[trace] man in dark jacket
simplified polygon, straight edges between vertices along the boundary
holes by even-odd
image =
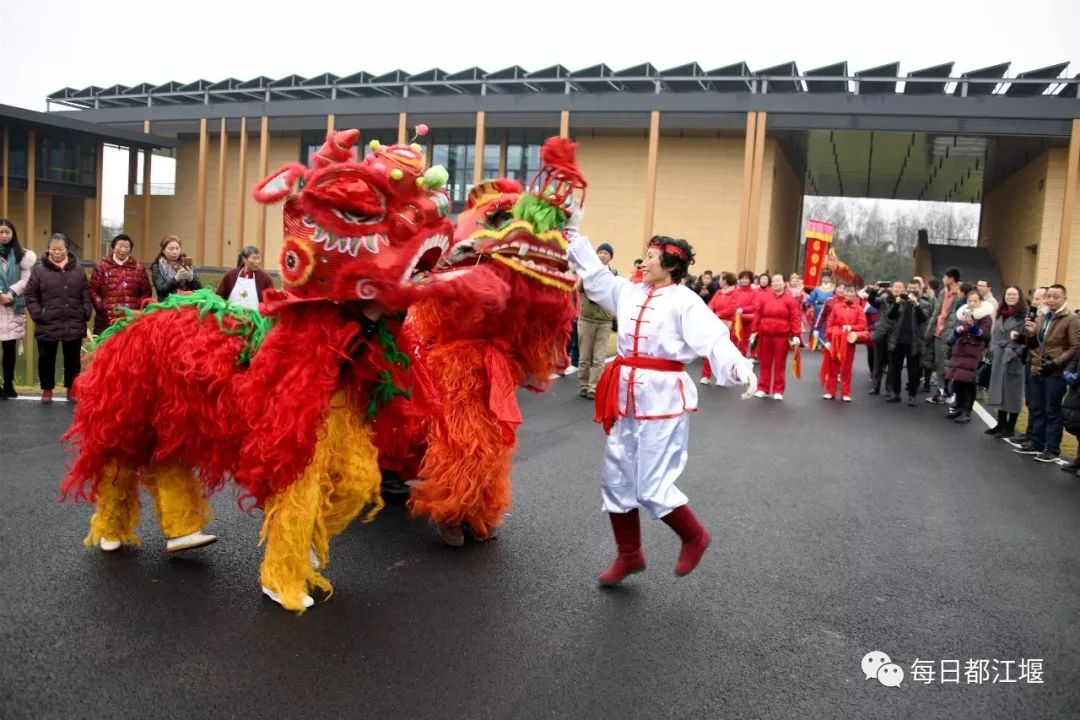
[[[894,295],[887,312],[889,328],[887,342],[889,355],[887,388],[889,395],[887,402],[898,403],[901,398],[901,369],[906,361],[908,374],[907,393],[908,406],[914,406],[921,373],[921,356],[925,339],[925,325],[930,315],[930,307],[921,297],[919,282],[912,280],[908,285],[906,291],[896,292],[898,283],[894,283]]]
[[[903,293],[905,287],[901,281],[896,281],[888,288],[877,288],[876,294],[871,290],[868,294],[867,302],[877,310],[877,318],[871,336],[872,344],[873,364],[871,372],[871,395],[880,395],[882,382],[888,372],[890,376],[892,371],[888,368],[889,362],[889,339],[891,335],[891,320],[889,311],[894,303],[896,297]]]
[[[1034,455],[1036,460],[1045,463],[1057,462],[1060,452],[1060,445],[1063,429],[1062,402],[1066,388],[1064,372],[1080,349],[1080,316],[1073,313],[1066,302],[1067,292],[1063,285],[1057,284],[1048,287],[1045,305],[1039,317],[1025,322],[1026,342],[1029,352],[1031,364],[1028,441],[1013,451],[1020,454]]]

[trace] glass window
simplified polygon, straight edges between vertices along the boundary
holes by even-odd
[[[468,129],[433,130],[431,142],[432,151],[429,165],[443,165],[447,170],[449,177],[447,189],[452,202],[452,212],[457,213],[463,209],[472,184],[475,149],[475,131]]]
[[[96,151],[93,141],[76,141],[71,138],[43,133],[38,135],[35,174],[37,180],[94,187],[96,180]],[[22,172],[25,174],[25,163]]]
[[[523,185],[527,185],[532,178],[540,169],[540,151],[543,143],[547,138],[558,134],[558,130],[531,129],[525,130],[507,130],[507,160],[506,171],[507,177],[519,180]]]

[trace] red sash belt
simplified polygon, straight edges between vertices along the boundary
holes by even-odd
[[[625,357],[618,354],[613,361],[605,366],[596,388],[594,421],[602,424],[606,435],[620,416],[619,409],[618,390],[622,366],[634,368],[673,372],[682,372],[686,364],[676,361],[644,356]]]

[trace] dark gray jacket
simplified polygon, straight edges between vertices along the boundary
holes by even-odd
[[[925,327],[930,315],[931,310],[928,304],[921,298],[914,304],[902,301],[889,301],[887,315],[889,325],[888,340],[888,347],[890,352],[896,348],[902,329],[905,325],[911,327],[911,336],[912,354],[922,355],[925,344]]]
[[[69,252],[67,261],[62,268],[55,265],[46,257],[34,266],[26,289],[27,309],[35,324],[35,337],[40,340],[53,341],[67,341],[78,340],[86,336],[87,325],[92,313],[88,280],[75,255]]]

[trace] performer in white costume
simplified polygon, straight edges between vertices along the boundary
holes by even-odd
[[[606,367],[597,388],[595,420],[603,424],[607,436],[602,473],[603,508],[610,516],[618,551],[614,564],[598,578],[601,586],[611,586],[646,567],[641,549],[639,507],[670,526],[683,542],[675,574],[683,577],[695,568],[710,542],[709,533],[699,524],[687,504],[687,498],[675,485],[687,462],[688,414],[697,410],[697,387],[683,367],[697,357],[708,358],[718,385],[746,384],[748,397],[757,385],[751,364],[731,341],[726,327],[695,293],[680,283],[694,259],[693,248],[685,241],[657,235],[651,239],[644,265],[644,282],[637,284],[611,274],[600,261],[587,240],[573,225],[567,231],[570,261],[583,282],[586,296],[617,317],[617,358]]]

